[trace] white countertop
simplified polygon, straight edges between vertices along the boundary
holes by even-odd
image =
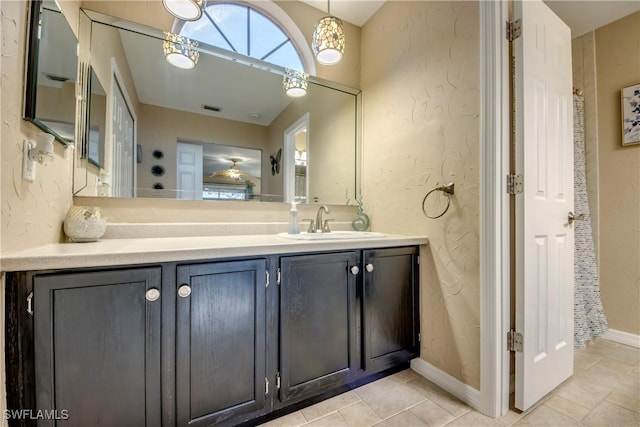
[[[125,239],[108,239],[91,243],[64,243],[47,245],[3,256],[0,263],[2,271],[28,271],[52,269],[107,266],[195,260],[218,258],[256,256],[291,253],[296,253],[419,245],[428,244],[428,238],[417,236],[387,235],[381,238],[372,238],[312,241],[306,240],[293,240],[269,234],[270,235],[243,235],[221,236],[145,238]]]

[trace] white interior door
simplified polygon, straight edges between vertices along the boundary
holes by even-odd
[[[568,223],[568,213],[573,210],[573,160],[571,44],[570,29],[540,0],[519,0],[514,3],[514,18],[522,20],[522,35],[515,41],[516,73],[516,92],[517,166],[524,179],[524,192],[516,198],[516,330],[523,335],[523,352],[516,352],[516,407],[524,411],[573,374],[573,302],[574,270],[573,266],[574,230]]]
[[[203,196],[203,149],[202,145],[183,143],[177,143],[177,188],[178,192],[177,199],[202,200]]]

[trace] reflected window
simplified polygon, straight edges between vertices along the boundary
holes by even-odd
[[[223,3],[216,3],[205,6],[202,16],[199,20],[185,23],[181,29],[180,34],[203,43],[221,48],[287,68],[305,71],[300,55],[292,41],[278,24],[257,10],[243,4]]]
[[[236,185],[221,185],[205,184],[203,188],[203,200],[251,200],[253,197],[252,184]]]

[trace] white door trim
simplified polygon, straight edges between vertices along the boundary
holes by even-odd
[[[480,50],[481,54],[480,115],[481,160],[480,171],[481,176],[480,203],[480,339],[481,347],[480,368],[480,380],[481,412],[487,416],[498,417],[508,412],[509,380],[509,354],[506,348],[506,333],[509,329],[510,295],[510,276],[509,197],[506,191],[506,177],[509,172],[509,50],[505,34],[508,17],[508,3],[501,1],[480,1]]]

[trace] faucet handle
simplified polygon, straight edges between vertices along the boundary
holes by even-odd
[[[308,233],[314,233],[316,232],[315,225],[315,221],[312,219],[308,219],[308,218],[306,219],[302,219],[302,221],[309,221],[309,226],[307,230]]]
[[[329,225],[329,221],[333,221],[335,219],[325,219],[324,222],[322,229],[322,232],[325,233],[331,232]]]

